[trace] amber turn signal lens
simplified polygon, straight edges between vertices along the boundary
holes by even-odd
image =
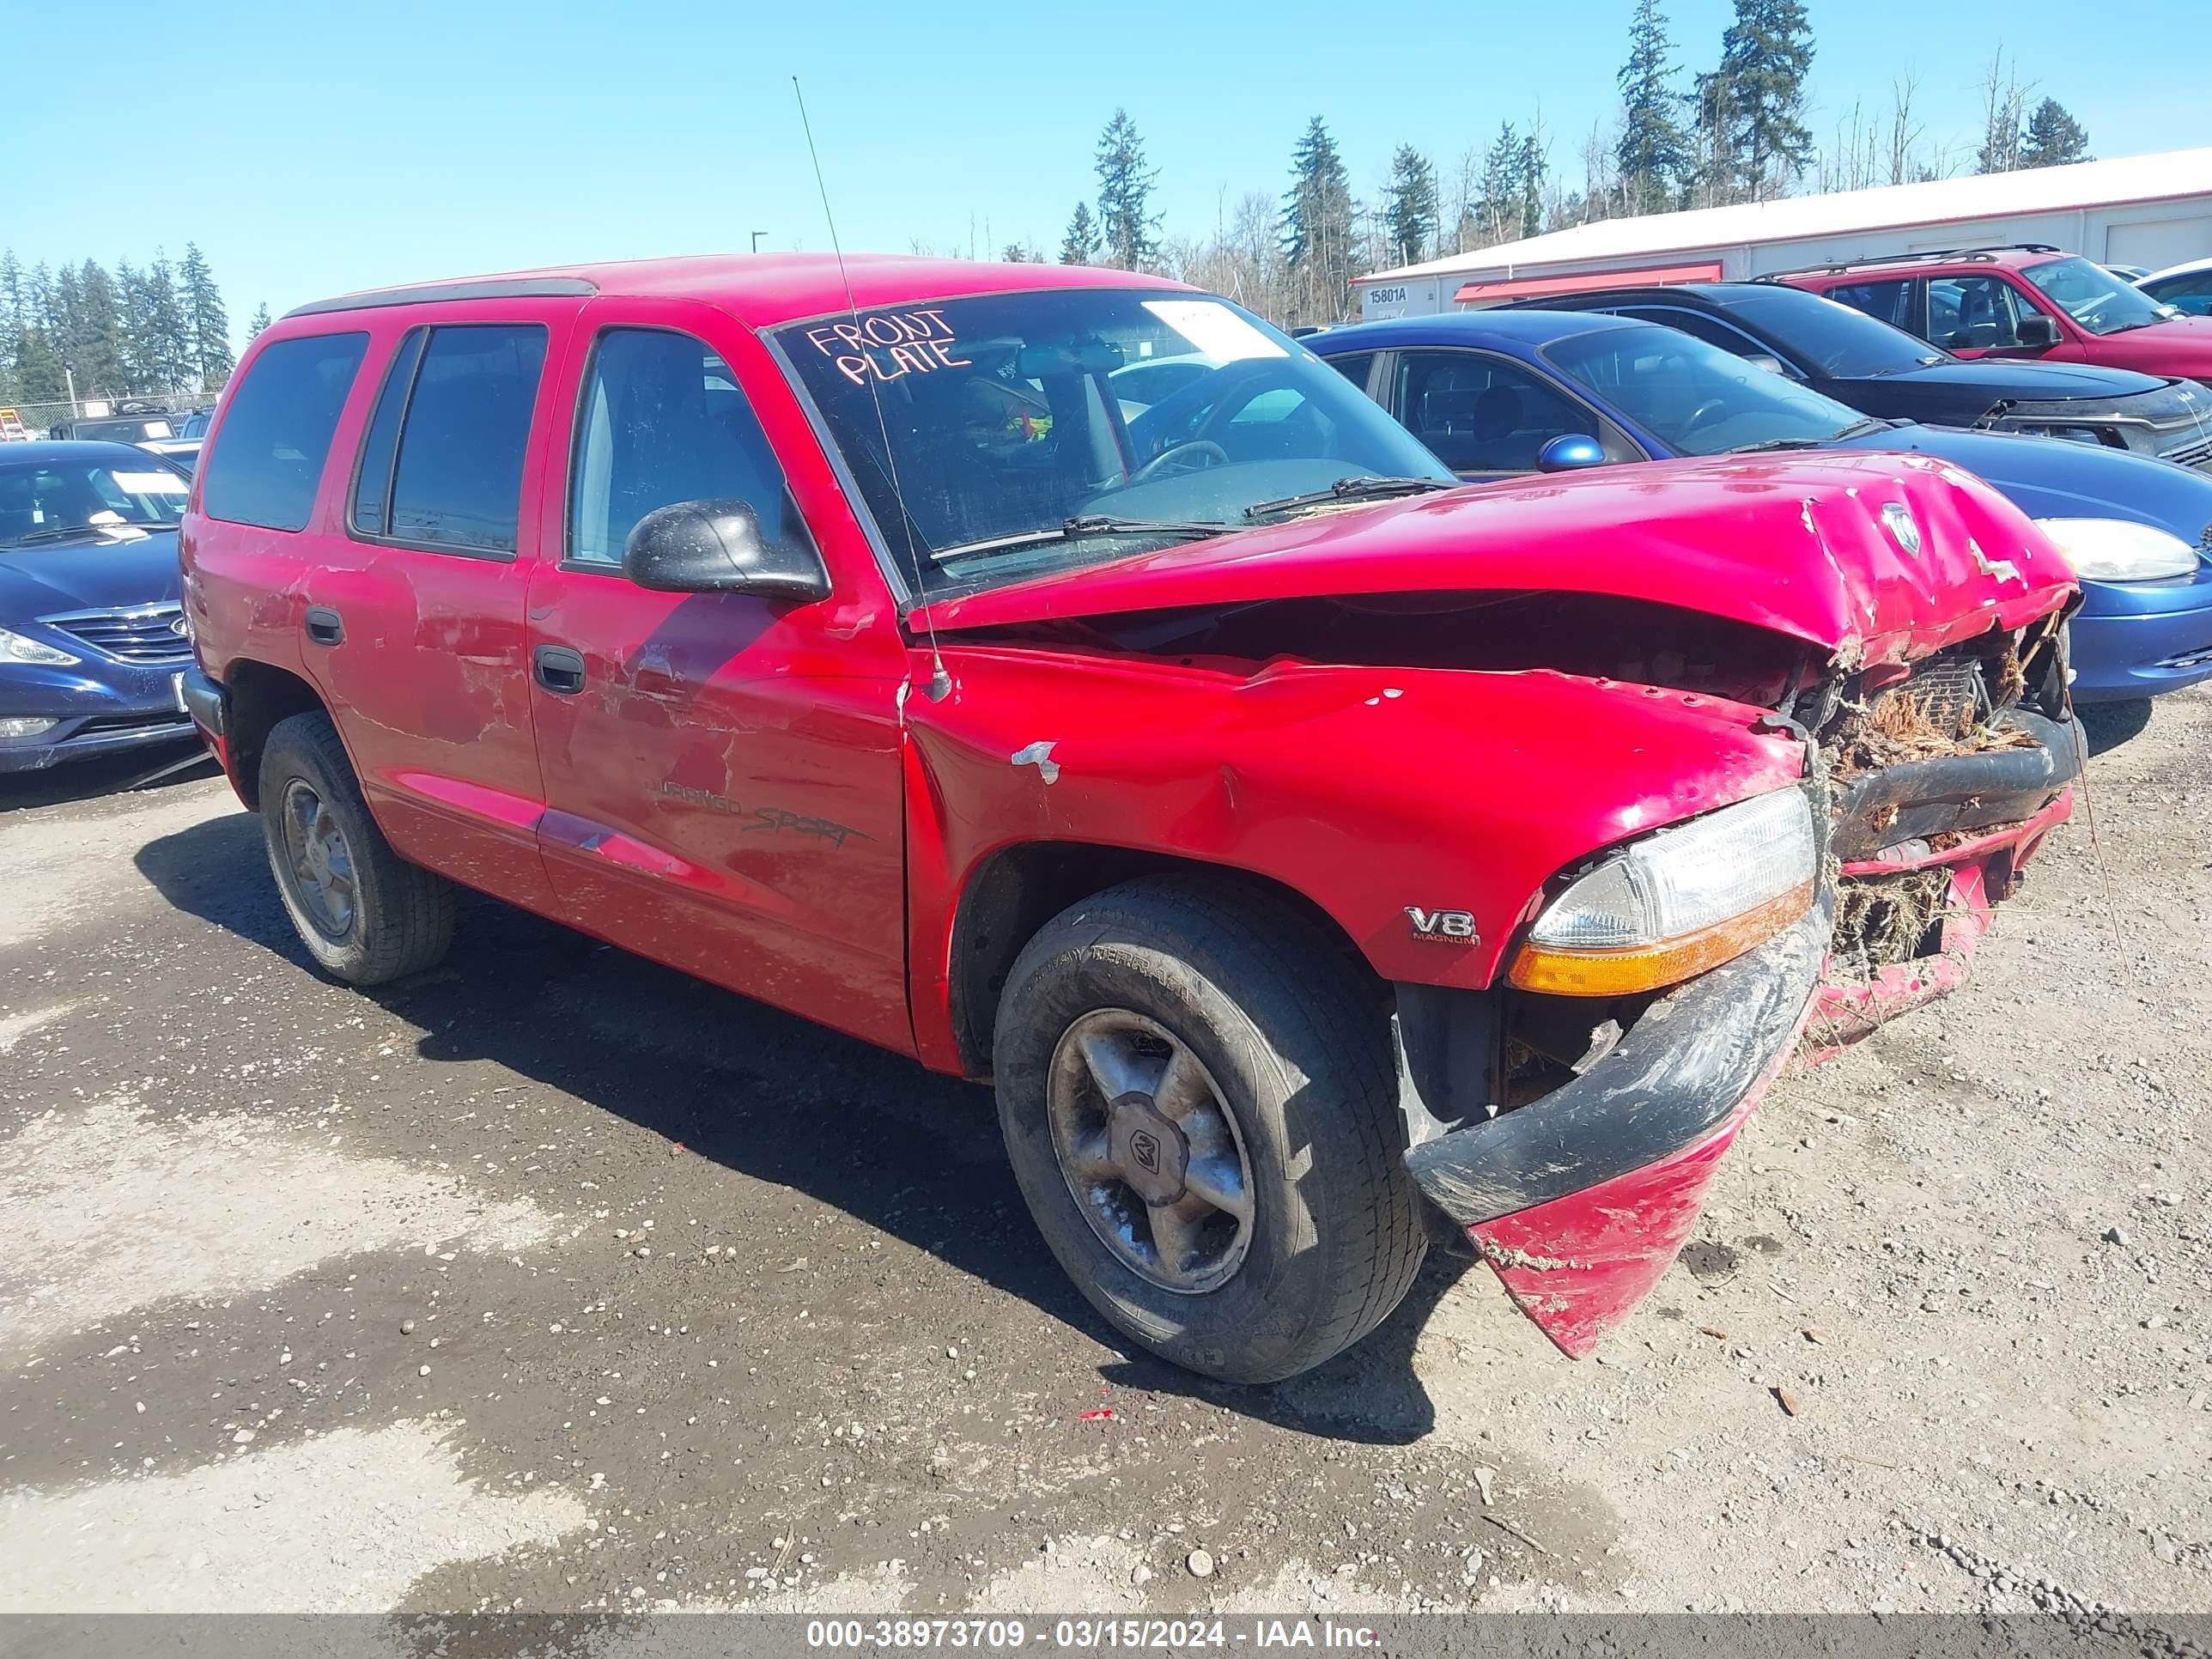
[[[1738,915],[1684,936],[1646,945],[1581,951],[1528,944],[1516,954],[1508,975],[1509,983],[1520,989],[1565,995],[1609,996],[1635,994],[1678,984],[1735,958],[1804,916],[1812,906],[1814,887],[1809,880]]]

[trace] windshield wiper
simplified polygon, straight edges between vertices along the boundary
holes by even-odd
[[[1365,476],[1339,478],[1327,489],[1255,503],[1243,509],[1249,520],[1317,506],[1366,500],[1376,500],[1454,488],[1458,481],[1431,478]]]
[[[1158,535],[1185,540],[1218,536],[1231,527],[1224,522],[1200,520],[1153,520],[1095,514],[1070,516],[1059,526],[970,542],[932,551],[932,561],[941,563],[969,556],[1094,536]]]
[[[1725,453],[1730,454],[1745,454],[1768,452],[1819,448],[1878,430],[1884,430],[1911,423],[1868,416],[1863,417],[1823,438],[1796,437],[1771,439],[1734,447]]]
[[[100,533],[100,527],[88,525],[75,525],[52,527],[33,531],[0,544],[0,551],[65,540],[92,537]]]

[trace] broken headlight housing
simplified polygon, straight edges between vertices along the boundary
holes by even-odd
[[[2197,568],[2198,550],[2173,534],[2154,526],[2122,520],[2095,518],[2051,518],[2036,520],[2039,527],[2058,545],[2078,576],[2087,580],[2117,581],[2160,580],[2191,574]]]
[[[1571,882],[1544,907],[1509,970],[1509,982],[1521,989],[1586,996],[1628,994],[1675,984],[1732,959],[1804,915],[1813,902],[1817,872],[1817,843],[1807,796],[1795,787],[1778,790],[1657,831],[1613,852]]]

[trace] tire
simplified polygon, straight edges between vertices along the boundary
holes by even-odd
[[[444,957],[451,941],[453,921],[453,890],[446,880],[398,857],[370,814],[337,730],[326,713],[313,712],[289,716],[273,727],[264,746],[258,779],[260,811],[272,872],[287,912],[314,961],[330,975],[353,986],[377,986],[423,970]],[[325,878],[337,868],[342,854],[351,895],[341,911],[336,896],[346,884],[318,880],[308,869],[317,859],[288,835],[288,817],[295,826],[305,815],[310,797],[338,836],[335,853],[326,834],[307,837],[321,845],[320,872]]]
[[[1404,1170],[1386,1007],[1367,970],[1344,942],[1276,897],[1197,880],[1170,878],[1132,881],[1073,906],[1038,931],[1011,969],[998,1012],[993,1054],[1000,1127],[1019,1186],[1048,1246],[1081,1292],[1114,1325],[1153,1352],[1191,1370],[1236,1383],[1275,1382],[1316,1366],[1368,1334],[1409,1289],[1426,1249],[1418,1195]],[[1122,1179],[1189,1182],[1170,1209],[1190,1208],[1204,1168],[1224,1169],[1217,1108],[1243,1167],[1249,1224],[1196,1198],[1200,1223],[1176,1223],[1177,1284],[1162,1282],[1169,1266],[1146,1196]],[[1092,1042],[1139,1066],[1164,1048],[1152,1097],[1131,1090],[1099,1118],[1103,1075],[1132,1077],[1091,1060]],[[1188,1130],[1156,1158],[1169,1176],[1145,1160],[1140,1140],[1164,1116]],[[1202,1103],[1181,1118],[1169,1115],[1172,1096]],[[1094,1181],[1101,1146],[1115,1173]]]

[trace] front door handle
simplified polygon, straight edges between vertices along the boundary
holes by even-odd
[[[336,610],[324,606],[311,606],[305,611],[304,624],[306,634],[311,641],[327,646],[340,643],[343,637],[343,626],[341,616]]]
[[[586,661],[580,653],[566,647],[541,644],[533,649],[534,674],[538,684],[551,693],[564,696],[574,696],[584,689],[586,678]]]

